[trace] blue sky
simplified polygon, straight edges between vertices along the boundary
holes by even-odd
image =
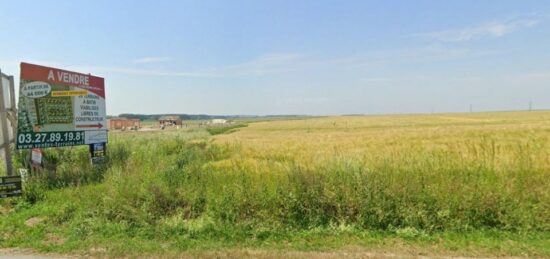
[[[19,76],[19,63],[23,61],[103,76],[106,80],[108,114],[135,113],[278,114],[364,114],[452,112],[468,111],[471,104],[475,111],[526,109],[531,101],[535,109],[550,109],[550,1],[404,1],[35,1],[17,1],[0,1],[3,10],[0,15],[0,68],[5,73]]]

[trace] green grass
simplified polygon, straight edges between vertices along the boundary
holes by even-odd
[[[206,129],[211,135],[228,134],[234,132],[239,128],[242,128],[247,126],[247,124],[235,124],[237,125],[219,126],[215,126],[206,128]]]
[[[182,131],[122,132],[110,133],[107,162],[102,168],[89,165],[87,146],[46,150],[45,159],[58,165],[56,171],[37,174],[25,185],[25,197],[0,201],[0,247],[30,247],[41,251],[82,252],[102,248],[111,256],[159,253],[174,255],[183,252],[202,254],[207,251],[249,248],[268,250],[286,250],[327,251],[355,246],[373,250],[452,255],[505,255],[550,256],[550,194],[547,162],[535,158],[548,157],[547,141],[532,135],[532,139],[501,148],[499,140],[468,138],[468,131],[458,139],[468,142],[465,149],[457,142],[448,149],[425,148],[405,135],[397,135],[397,139],[410,141],[413,152],[397,149],[403,142],[384,141],[386,147],[395,143],[394,152],[374,151],[373,158],[336,150],[338,155],[316,155],[316,160],[304,156],[313,152],[302,144],[296,154],[286,151],[281,153],[249,152],[247,144],[213,142],[207,130],[196,128]],[[251,139],[256,147],[269,148],[245,134],[261,132],[260,136],[270,136],[263,128],[251,128],[254,124],[226,137],[242,136],[239,140]],[[25,225],[26,220],[38,217],[44,221],[32,227]],[[317,127],[336,135],[331,122]],[[300,140],[321,130],[301,130]],[[308,121],[297,121],[289,124],[292,128]],[[505,161],[495,160],[500,151]],[[526,134],[533,134],[533,129],[521,125],[528,129]],[[284,139],[293,135],[285,133]]]

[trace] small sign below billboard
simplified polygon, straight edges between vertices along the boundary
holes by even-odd
[[[41,165],[42,163],[42,157],[43,157],[41,149],[37,148],[33,148],[31,152],[31,160],[32,164],[37,165]]]
[[[104,78],[54,68],[24,63],[21,63],[21,73],[18,116],[17,149],[26,149],[86,145],[107,142],[107,126],[105,102]]]
[[[21,176],[3,176],[1,177],[0,178],[0,198],[12,197],[16,196],[20,196],[22,195],[22,191]]]
[[[91,144],[90,147],[90,151],[92,164],[99,164],[104,162],[105,158],[105,152],[106,147],[105,143],[97,143],[95,144]]]

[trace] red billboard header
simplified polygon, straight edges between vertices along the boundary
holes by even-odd
[[[70,86],[76,87],[87,90],[105,99],[104,78],[94,76],[65,70],[43,66],[26,63],[21,63],[21,80],[41,81],[54,84]]]

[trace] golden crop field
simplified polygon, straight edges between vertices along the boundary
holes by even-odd
[[[238,144],[241,150],[234,158],[253,160],[257,162],[291,160],[308,165],[312,165],[336,158],[350,159],[363,163],[367,163],[384,159],[393,159],[417,157],[427,154],[446,154],[449,161],[455,159],[472,162],[490,162],[498,168],[505,169],[522,156],[519,152],[528,152],[535,166],[550,171],[550,112],[544,111],[535,112],[511,112],[460,114],[367,116],[348,116],[316,118],[303,120],[273,121],[253,123],[237,132],[217,137],[217,143]]]
[[[364,226],[386,229],[405,227],[428,230],[441,229],[472,229],[483,228],[548,230],[550,226],[550,139],[550,111],[459,114],[325,117],[302,120],[261,122],[251,124],[235,133],[218,136],[215,143],[226,145],[234,150],[228,158],[212,163],[213,168],[220,171],[254,175],[250,192],[280,193],[281,189],[301,193],[298,199],[312,199],[301,205],[307,222],[340,220]]]

